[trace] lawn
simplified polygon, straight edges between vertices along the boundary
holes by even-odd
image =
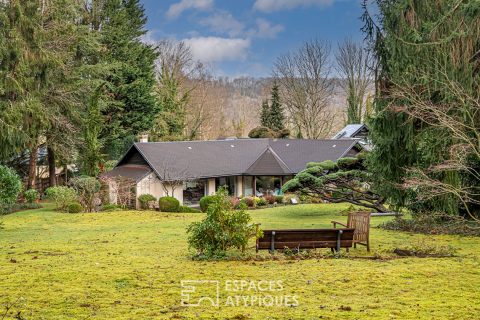
[[[5,306],[11,306],[10,314],[21,312],[20,316],[26,319],[186,319],[194,318],[251,319],[478,319],[480,315],[480,238],[453,236],[428,236],[381,230],[375,227],[389,217],[372,217],[372,252],[369,256],[363,247],[351,251],[351,257],[302,260],[239,261],[194,261],[189,258],[185,229],[188,224],[201,218],[202,214],[144,212],[119,212],[88,214],[68,214],[53,212],[48,205],[45,209],[25,211],[2,217],[3,227],[0,231],[0,320],[5,312]],[[302,205],[251,211],[254,221],[262,223],[262,228],[307,228],[330,227],[330,220],[346,221],[346,217],[338,214],[346,205]],[[181,280],[220,280],[220,306],[187,307],[181,305]],[[383,256],[394,248],[411,245],[422,240],[432,244],[450,245],[458,249],[458,256],[450,258],[365,259],[370,256]],[[264,297],[268,294],[276,299],[297,296],[299,306],[250,306],[251,300],[235,305],[227,304],[232,295]],[[254,285],[241,291],[231,291],[228,280],[246,280]],[[260,281],[272,281],[283,284],[275,291],[255,291]],[[208,284],[203,289],[210,295],[215,294],[215,287]]]

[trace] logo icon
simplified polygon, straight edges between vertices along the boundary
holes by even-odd
[[[219,299],[220,285],[219,281],[215,280],[182,280],[181,283],[182,290],[181,291],[181,305],[194,307],[204,305],[208,305],[216,307],[220,306],[219,305]]]

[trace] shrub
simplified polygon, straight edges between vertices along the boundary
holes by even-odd
[[[214,200],[214,196],[210,195],[209,196],[205,196],[200,199],[200,207],[202,212],[206,212],[210,203]]]
[[[121,206],[114,204],[105,204],[107,205],[103,205],[101,209],[103,211],[118,211],[122,210]]]
[[[78,213],[83,212],[84,208],[83,207],[80,203],[76,202],[73,202],[68,205],[67,210],[68,213]]]
[[[30,189],[26,191],[25,190],[24,195],[25,199],[27,203],[31,204],[35,202],[39,199],[39,194],[37,190],[33,189]]]
[[[180,206],[179,212],[186,213],[200,213],[203,212],[199,210],[191,207],[185,206]]]
[[[22,189],[22,185],[21,180],[14,170],[5,166],[0,165],[0,214],[8,213],[16,202],[19,194]]]
[[[280,195],[276,195],[278,196],[275,196],[275,202],[279,203],[277,204],[282,204],[284,200],[284,196]]]
[[[165,212],[179,212],[180,208],[180,204],[178,200],[173,197],[167,196],[165,197],[161,197],[159,200],[159,205],[160,211]]]
[[[246,197],[242,199],[243,202],[244,200],[244,202],[248,207],[252,208],[256,206],[256,202],[254,197]]]
[[[266,206],[267,204],[267,200],[264,198],[256,198],[255,201],[257,206]]]
[[[157,201],[157,200],[153,195],[149,194],[143,194],[139,196],[138,199],[140,203],[140,207],[144,210],[149,209],[149,203]]]
[[[245,210],[233,210],[230,199],[226,190],[220,189],[212,198],[207,209],[207,216],[204,220],[190,224],[187,229],[189,246],[197,251],[197,254],[209,257],[224,256],[227,250],[234,248],[240,249],[244,251],[250,238],[255,236],[255,226],[249,224],[251,217]]]
[[[77,195],[74,189],[68,187],[62,186],[52,187],[48,188],[45,192],[47,198],[55,203],[56,209],[62,211],[66,211],[68,204],[69,204],[77,200]]]
[[[78,177],[71,180],[71,185],[77,193],[80,202],[87,212],[91,212],[95,211],[96,203],[101,201],[97,201],[99,198],[99,193],[101,186],[100,182],[94,177],[82,176],[83,177]]]
[[[266,195],[264,198],[268,204],[274,204],[276,201],[276,199],[274,195]]]

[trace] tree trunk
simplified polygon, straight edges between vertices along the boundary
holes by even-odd
[[[52,187],[56,186],[56,174],[55,155],[54,151],[52,148],[48,147],[47,149],[48,155],[48,160],[49,180],[49,186]]]
[[[64,185],[67,186],[68,184],[68,165],[64,165]]]
[[[37,164],[38,150],[38,146],[36,145],[30,149],[29,167],[28,176],[27,189],[34,189],[35,187],[36,173]]]

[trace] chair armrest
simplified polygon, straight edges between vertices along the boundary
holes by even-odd
[[[331,222],[333,225],[335,229],[337,224],[341,225],[345,227],[349,227],[345,224],[340,222],[335,221],[331,221]]]

